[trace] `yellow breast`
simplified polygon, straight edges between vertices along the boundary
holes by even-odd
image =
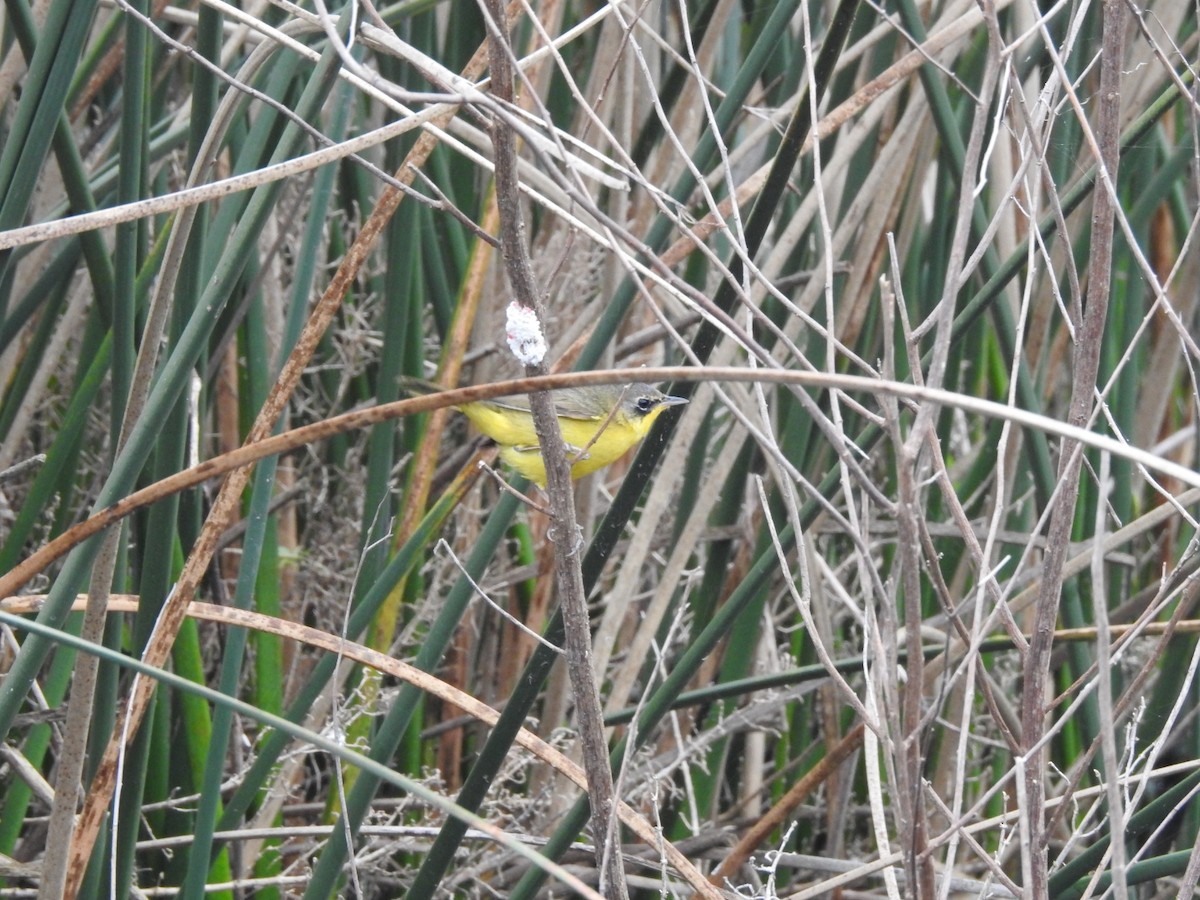
[[[571,468],[572,478],[578,478],[611,464],[644,437],[662,408],[656,408],[645,415],[630,419],[620,411],[611,416],[599,418],[576,418],[560,414],[558,420],[569,453],[576,459]],[[500,444],[502,460],[523,476],[544,487],[546,480],[546,471],[531,414],[527,411],[483,402],[464,404],[460,409],[480,431]]]

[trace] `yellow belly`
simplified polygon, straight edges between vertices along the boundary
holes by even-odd
[[[544,487],[546,480],[546,472],[531,414],[521,410],[494,407],[484,403],[470,403],[459,408],[480,431],[501,445],[501,459],[523,476]],[[623,417],[607,419],[579,419],[560,415],[558,421],[571,458],[583,451],[571,468],[572,478],[578,478],[609,465],[624,454],[643,437],[648,427],[640,428]]]

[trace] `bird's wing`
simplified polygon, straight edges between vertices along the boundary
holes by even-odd
[[[566,388],[551,392],[558,416],[574,419],[587,420],[599,420],[607,418],[620,393],[610,393],[602,389],[588,389]],[[528,395],[512,395],[486,401],[499,407],[526,412],[530,411]]]

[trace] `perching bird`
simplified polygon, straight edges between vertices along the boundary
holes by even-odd
[[[644,438],[656,419],[666,408],[687,403],[686,398],[665,395],[650,385],[636,383],[627,385],[600,385],[558,389],[551,392],[563,437],[572,460],[571,475],[578,478],[611,464]],[[465,403],[456,407],[483,433],[499,445],[501,458],[521,475],[544,487],[546,482],[546,472],[527,395],[517,395]],[[410,392],[425,394],[441,391],[442,387],[417,379],[405,379],[404,385]]]

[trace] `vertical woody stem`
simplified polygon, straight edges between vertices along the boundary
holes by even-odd
[[[614,812],[614,788],[603,724],[601,706],[591,660],[591,633],[579,555],[583,542],[576,516],[568,457],[550,393],[536,391],[530,395],[531,409],[545,465],[549,503],[553,524],[549,535],[555,547],[556,582],[564,617],[566,652],[591,806],[591,820],[600,877],[599,890],[604,896],[622,899],[628,897]],[[497,204],[501,225],[500,236],[502,254],[516,302],[533,310],[543,327],[546,320],[545,309],[535,283],[526,246],[518,185],[516,146],[512,129],[497,109],[492,124]],[[504,6],[500,0],[484,0],[489,18],[489,54],[493,95],[502,103],[512,102],[513,74]],[[527,376],[548,374],[544,362],[526,365]]]
[[[1047,532],[1047,550],[1027,660],[1022,703],[1022,729],[1025,751],[1024,765],[1025,819],[1028,830],[1027,890],[1028,896],[1047,897],[1047,840],[1045,820],[1045,692],[1048,679],[1052,637],[1057,618],[1063,578],[1062,574],[1078,497],[1083,452],[1077,441],[1063,440],[1059,468],[1060,488]],[[1115,206],[1115,188],[1119,157],[1120,127],[1120,84],[1124,35],[1124,5],[1122,0],[1103,0],[1103,40],[1096,134],[1098,153],[1098,183],[1094,195],[1087,295],[1080,320],[1075,322],[1072,393],[1068,416],[1069,424],[1085,427],[1091,417],[1110,290]]]

